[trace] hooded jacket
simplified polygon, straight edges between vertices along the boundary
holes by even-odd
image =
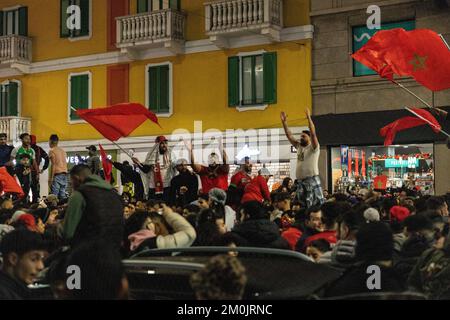
[[[123,227],[123,204],[118,194],[114,191],[112,186],[96,175],[90,175],[79,189],[73,192],[69,200],[67,209],[63,225],[62,235],[63,239],[71,243],[85,240],[88,238],[101,236],[110,238],[120,245],[122,239]]]
[[[281,237],[278,226],[273,222],[267,219],[256,219],[254,220],[248,220],[239,225],[234,228],[232,232],[238,237],[242,246],[257,247],[261,247],[281,249],[285,249],[289,250],[290,248],[289,244],[285,239]]]

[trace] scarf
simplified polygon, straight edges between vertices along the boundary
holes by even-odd
[[[153,165],[153,176],[155,184],[155,194],[162,194],[164,189],[164,185],[163,180],[161,173],[161,167],[159,159],[159,148],[160,144],[158,142],[147,155],[144,165]],[[167,150],[163,156],[163,166],[165,167],[169,166],[168,170],[170,170],[170,165],[171,161],[170,150]]]
[[[130,250],[133,251],[135,250],[147,239],[156,237],[156,234],[152,231],[147,229],[143,229],[129,236],[128,239],[130,242]]]

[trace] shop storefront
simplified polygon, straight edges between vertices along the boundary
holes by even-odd
[[[434,171],[433,144],[419,144],[417,145],[398,145],[386,147],[382,146],[355,147],[343,146],[330,148],[331,158],[331,183],[333,192],[342,192],[354,187],[362,188],[385,189],[414,189],[424,194],[434,194]]]

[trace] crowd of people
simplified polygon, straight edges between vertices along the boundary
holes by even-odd
[[[145,250],[213,246],[230,247],[229,255],[215,256],[203,270],[192,275],[191,284],[198,299],[241,299],[247,279],[235,247],[255,247],[297,251],[309,257],[312,263],[324,264],[342,271],[342,277],[320,290],[319,297],[334,297],[371,292],[367,285],[367,268],[374,265],[381,269],[381,292],[418,292],[431,299],[450,299],[450,260],[449,215],[450,193],[443,196],[421,196],[409,190],[389,193],[379,190],[360,190],[349,193],[328,194],[321,189],[318,168],[319,144],[311,118],[307,113],[310,130],[303,131],[299,142],[294,138],[286,124],[287,116],[283,113],[281,117],[288,138],[298,151],[297,179],[285,178],[276,189],[269,190],[268,183],[271,174],[265,166],[253,177],[251,159],[245,158],[239,169],[228,179],[230,168],[225,151],[209,154],[207,166],[196,163],[192,144],[186,143],[191,159],[175,159],[164,136],[159,137],[143,162],[136,158],[130,162],[111,162],[120,171],[123,188],[121,194],[113,184],[104,180],[95,146],[89,146],[90,159],[73,167],[68,173],[65,153],[58,145],[58,138],[53,134],[49,140],[50,151],[48,157],[43,150],[35,151],[27,134],[21,137],[23,145],[17,149],[5,148],[4,136],[0,134],[0,165],[7,166],[11,175],[17,176],[25,195],[21,198],[7,193],[3,195],[0,206],[0,250],[2,261],[0,276],[0,299],[27,299],[31,297],[29,287],[45,269],[46,280],[51,286],[55,299],[128,299],[129,286],[121,261]],[[38,180],[41,162],[38,155],[45,160],[44,169],[50,168],[50,195],[41,199],[34,194],[30,202],[27,198],[29,185]],[[70,275],[66,269],[75,264],[83,270],[83,285],[81,290],[68,290],[67,285]],[[70,176],[71,195],[67,195],[66,175]]]

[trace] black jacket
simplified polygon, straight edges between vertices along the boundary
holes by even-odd
[[[39,166],[43,158],[44,160],[44,165],[42,169],[44,172],[49,166],[49,161],[50,161],[49,157],[47,153],[44,149],[37,145],[31,145],[31,147],[35,152],[37,165]]]
[[[405,287],[400,277],[394,268],[389,268],[380,266],[380,277],[381,289],[376,289],[370,290],[367,285],[367,282],[372,273],[367,273],[368,267],[377,263],[369,263],[359,262],[348,268],[340,278],[328,286],[324,294],[325,297],[337,297],[347,295],[370,293],[389,292],[401,292],[405,290]]]
[[[198,180],[197,176],[189,171],[182,173],[172,178],[171,183],[170,195],[169,200],[171,205],[176,205],[183,206],[188,204],[194,201],[198,198]],[[183,185],[188,188],[187,193],[180,195],[180,189]]]
[[[301,236],[297,242],[295,250],[298,252],[305,253],[305,247],[304,247],[306,239],[318,233],[320,233],[316,230],[305,226],[303,229],[303,232]]]
[[[117,162],[113,162],[113,166],[118,170],[121,172],[121,179],[122,185],[123,185],[130,182],[134,184],[134,190],[136,199],[142,200],[144,197],[144,188],[140,173],[135,170],[131,165],[125,165],[121,163]]]
[[[396,257],[394,266],[397,272],[401,277],[405,284],[406,284],[409,275],[418,261],[422,254],[427,250],[431,248],[432,244],[426,240],[423,236],[418,235],[407,239],[403,245],[402,249],[397,257]]]
[[[239,239],[240,246],[257,247],[273,248],[280,249],[285,249],[289,250],[290,248],[288,243],[285,239],[281,237],[278,226],[274,223],[267,219],[259,219],[255,220],[248,220],[237,226],[231,232]]]
[[[25,284],[11,277],[2,271],[0,271],[0,300],[24,300],[29,299],[31,294],[30,291]]]

